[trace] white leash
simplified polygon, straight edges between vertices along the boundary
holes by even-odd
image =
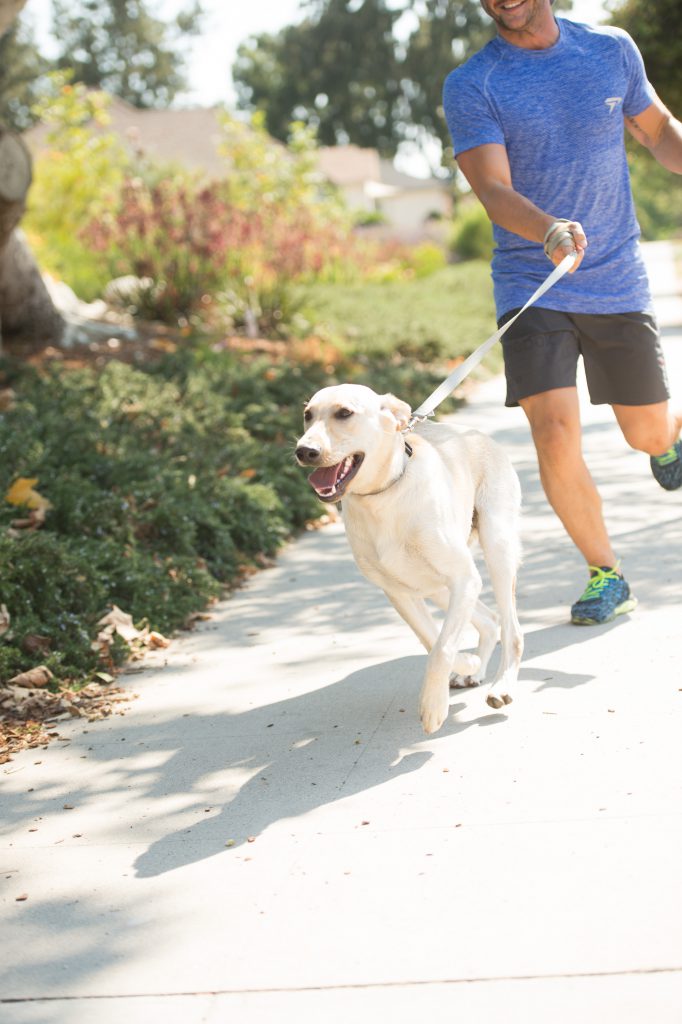
[[[554,269],[521,309],[489,338],[485,341],[439,385],[429,397],[413,412],[405,432],[412,430],[415,424],[432,416],[435,410],[457,387],[471,371],[474,367],[478,365],[489,350],[513,324],[524,311],[532,305],[568,271],[577,257],[577,253],[569,253]]]

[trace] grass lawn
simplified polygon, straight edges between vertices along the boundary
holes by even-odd
[[[393,281],[352,285],[322,284],[311,286],[307,293],[307,316],[316,327],[345,349],[377,356],[396,352],[428,362],[437,359],[449,359],[468,355],[496,329],[489,265],[482,261],[472,261],[447,267],[427,277],[404,281]],[[488,369],[501,368],[501,352],[494,349],[486,362]]]

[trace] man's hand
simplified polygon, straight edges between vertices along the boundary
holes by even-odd
[[[582,261],[584,253],[588,243],[582,226],[579,222],[560,219],[553,222],[549,227],[544,237],[544,249],[546,254],[555,266],[559,265],[566,255],[574,252],[577,258],[568,273],[574,273]]]

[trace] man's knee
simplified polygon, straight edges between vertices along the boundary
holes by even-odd
[[[666,451],[675,440],[675,431],[670,417],[666,415],[653,417],[644,414],[641,418],[631,418],[627,423],[621,423],[621,429],[624,437],[629,446],[635,450],[651,455],[659,455]]]
[[[580,451],[580,429],[573,419],[557,412],[534,418],[531,422],[531,429],[534,443],[539,456],[544,459],[553,462],[574,458]]]

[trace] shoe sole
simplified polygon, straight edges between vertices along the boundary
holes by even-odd
[[[670,492],[678,490],[682,487],[682,477],[677,481],[671,484],[666,483],[654,475],[654,477],[659,485],[660,486],[667,491]]]
[[[619,615],[625,614],[634,610],[637,606],[638,602],[636,598],[631,597],[616,607],[612,613],[608,618],[601,620],[586,618],[571,618],[572,623],[578,625],[600,625],[610,622]]]

